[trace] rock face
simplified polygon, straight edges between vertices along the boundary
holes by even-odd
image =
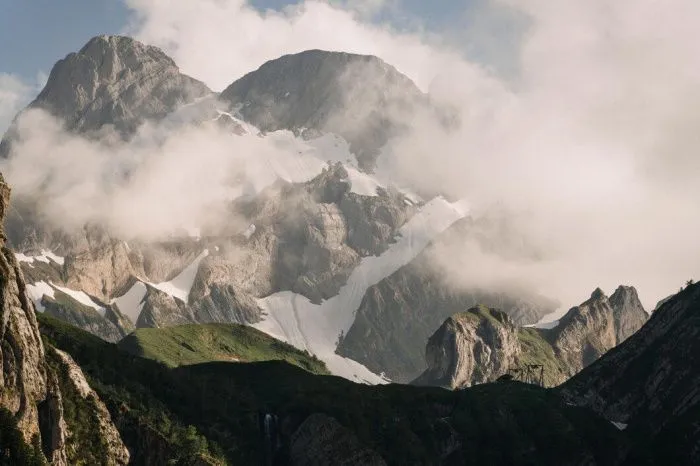
[[[61,118],[69,130],[82,133],[94,132],[110,125],[125,137],[131,134],[143,122],[150,119],[160,119],[180,106],[212,93],[203,83],[182,74],[172,59],[156,47],[148,46],[128,37],[116,36],[101,36],[91,39],[78,53],[72,53],[56,63],[49,76],[46,86],[29,107],[43,109],[55,116]],[[8,157],[13,130],[9,131],[10,138],[4,141],[0,150],[0,157]]]
[[[501,376],[507,374],[521,380],[552,386],[560,384],[595,361],[608,351],[627,339],[644,325],[647,315],[638,299],[636,289],[621,285],[609,299],[600,289],[596,289],[589,300],[569,311],[554,329],[517,328],[506,314],[483,306],[476,307],[451,317],[429,338],[426,350],[427,370],[412,383],[419,385],[433,385],[451,388],[460,388],[496,380]]]
[[[0,230],[2,249],[0,256],[0,303],[2,327],[0,333],[0,387],[0,407],[7,409],[16,417],[18,426],[27,444],[40,445],[43,455],[54,465],[73,464],[67,446],[71,433],[64,411],[64,397],[59,376],[52,365],[48,363],[43,343],[39,331],[33,304],[28,296],[22,272],[13,252],[4,246],[5,233]],[[98,458],[106,464],[127,464],[129,456],[117,433],[111,442],[115,449]],[[0,224],[4,219],[9,200],[9,189],[0,174]],[[79,368],[75,366],[68,378],[78,383],[87,385]],[[116,433],[108,415],[101,419],[101,426]]]
[[[482,306],[478,306],[450,317],[429,339],[426,350],[426,357],[429,369],[413,383],[417,385],[435,385],[453,388],[461,388],[494,380],[516,364],[520,351],[516,327],[505,313]]]
[[[700,375],[697,370],[700,351],[700,285],[694,283],[669,299],[656,310],[642,329],[562,386],[561,390],[571,403],[592,408],[610,420],[630,425],[627,429],[642,432],[653,439],[647,445],[648,451],[667,464],[696,464],[700,457],[699,443],[700,439]]]
[[[2,301],[2,319],[0,357],[2,364],[0,375],[0,384],[4,388],[0,393],[0,405],[7,408],[17,416],[19,427],[23,433],[27,442],[31,442],[33,436],[40,436],[37,404],[47,398],[46,368],[44,362],[44,348],[38,329],[33,307],[26,295],[25,286],[22,274],[12,252],[4,246],[4,233],[2,233],[2,252],[0,256],[0,297]],[[10,191],[0,174],[0,221],[4,220],[8,208]]]
[[[220,98],[238,111],[243,118],[263,131],[286,129],[301,131],[305,129],[332,132],[341,135],[348,141],[362,168],[370,169],[374,166],[379,150],[402,125],[417,106],[424,105],[427,99],[410,79],[376,57],[317,50],[311,50],[296,54],[287,55],[267,63],[233,83],[221,93]]]
[[[351,191],[346,169],[340,163],[326,167],[316,178],[304,183],[277,182],[254,197],[240,199],[231,205],[232,223],[199,239],[185,238],[156,242],[131,241],[127,243],[111,236],[101,227],[89,225],[62,246],[65,256],[62,265],[51,260],[21,263],[32,285],[43,283],[45,288],[56,286],[82,291],[104,309],[104,317],[57,289],[52,291],[53,296],[35,296],[36,304],[51,315],[87,330],[109,341],[117,341],[135,327],[153,327],[193,323],[256,323],[261,315],[256,299],[281,291],[291,291],[305,296],[316,303],[335,295],[362,258],[369,255],[379,255],[387,249],[401,227],[416,209],[401,193],[384,191],[375,196],[362,196]],[[192,284],[186,297],[172,295],[153,285],[169,281],[189,272],[192,276]],[[142,287],[142,293],[129,309],[120,298],[134,291],[134,287]],[[241,219],[251,226],[249,235],[241,232]]]
[[[610,298],[606,297],[602,290],[597,289],[592,293],[591,298],[582,304],[571,309],[560,321],[558,326],[553,329],[548,337],[558,356],[565,361],[566,366],[570,368],[570,375],[576,373],[622,342],[639,329],[648,320],[648,315],[644,310],[638,298],[636,290],[631,287],[620,286]]]
[[[323,414],[312,414],[298,428],[291,438],[289,450],[291,465],[298,466],[385,466],[386,464],[379,454],[370,449],[363,446],[352,432],[346,429],[335,419]]]
[[[125,465],[129,463],[130,455],[122,440],[116,427],[112,422],[110,414],[103,402],[89,385],[79,366],[75,363],[70,355],[58,349],[52,348],[51,351],[55,352],[65,378],[69,387],[64,388],[72,391],[85,402],[95,422],[94,428],[104,449],[104,458],[96,458],[96,460],[104,459],[107,465]],[[72,451],[70,456],[81,458],[81,451]],[[75,439],[74,444],[79,445],[81,439]]]

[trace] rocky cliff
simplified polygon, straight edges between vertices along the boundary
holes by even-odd
[[[0,255],[0,307],[2,311],[2,327],[0,331],[0,384],[2,388],[0,395],[0,406],[13,414],[25,442],[36,447],[52,465],[76,464],[76,459],[83,459],[84,451],[71,450],[70,445],[77,426],[71,416],[66,416],[65,403],[67,398],[61,382],[63,374],[50,362],[40,335],[33,304],[28,296],[22,272],[13,252],[4,245],[4,233],[0,232],[3,250]],[[84,413],[106,433],[109,445],[97,459],[104,464],[127,464],[129,455],[111,421],[109,414],[104,410],[95,413]],[[10,191],[0,174],[0,223],[4,220],[8,205]],[[80,369],[76,366],[71,366],[64,379],[84,389],[87,385]],[[79,429],[91,428],[93,424],[83,422]],[[93,397],[94,403],[100,402]]]
[[[694,284],[664,301],[641,329],[616,348],[562,386],[561,390],[571,403],[591,408],[636,434],[651,437],[639,454],[649,453],[667,464],[697,464],[700,454],[700,377],[697,369],[700,352],[700,285]]]
[[[520,351],[516,327],[505,313],[482,306],[478,306],[450,317],[429,339],[426,349],[426,357],[428,368],[413,384],[420,385],[435,385],[453,388],[461,388],[495,380],[516,364]]]
[[[579,371],[619,344],[641,328],[649,317],[640,302],[634,287],[619,286],[609,299],[599,288],[592,293],[591,298],[580,305],[571,309],[548,334],[547,338],[552,344],[558,357],[564,361],[571,375]]]
[[[648,317],[641,304],[633,287],[620,286],[609,299],[600,289],[595,290],[589,300],[569,311],[553,329],[517,328],[506,314],[483,306],[479,306],[450,317],[428,340],[425,356],[429,368],[412,383],[419,385],[433,385],[451,388],[458,388],[493,381],[506,374],[518,379],[547,386],[558,385],[595,361],[608,351],[623,342],[643,326]]]

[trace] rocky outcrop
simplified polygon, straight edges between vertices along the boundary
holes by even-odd
[[[626,339],[642,327],[648,317],[639,300],[635,288],[620,286],[609,299],[598,287],[592,294],[590,299],[578,306],[571,309],[560,321],[558,326],[554,328],[548,336],[559,358],[565,362],[572,376]]]
[[[426,349],[427,370],[413,383],[417,385],[435,385],[450,388],[462,388],[495,380],[516,365],[520,350],[516,327],[505,313],[482,306],[478,306],[450,317],[429,339]]]
[[[47,385],[43,343],[40,336],[33,307],[26,295],[25,286],[22,274],[14,255],[4,244],[4,232],[0,240],[2,248],[0,255],[0,302],[2,313],[0,333],[0,358],[2,370],[0,374],[0,385],[4,388],[0,392],[0,406],[7,408],[17,417],[19,427],[28,443],[32,442],[32,437],[40,435],[38,412],[37,405],[47,398]],[[0,222],[3,221],[8,208],[10,191],[0,174]]]
[[[632,287],[620,286],[608,300],[601,289],[596,289],[589,300],[569,311],[553,329],[528,328],[517,328],[506,314],[483,306],[479,306],[451,317],[429,338],[426,350],[427,370],[412,383],[419,385],[433,385],[451,388],[459,388],[496,380],[503,375],[529,382],[550,386],[559,385],[595,361],[607,352],[628,338],[646,322],[647,315],[639,301],[636,290]]]
[[[348,141],[362,168],[372,169],[382,146],[408,123],[412,111],[427,103],[427,99],[411,80],[377,57],[316,50],[309,50],[270,61],[236,81],[221,93],[220,99],[236,110],[243,118],[263,131],[286,129],[300,132],[312,130],[330,132],[341,135]]]
[[[61,377],[47,360],[44,344],[40,335],[33,304],[28,296],[22,272],[13,252],[4,246],[4,233],[0,230],[0,240],[2,248],[0,255],[0,307],[1,311],[0,348],[0,407],[9,410],[14,416],[26,443],[32,445],[40,445],[43,455],[53,465],[64,465],[73,464],[68,447],[71,431],[64,409],[65,395],[60,382]],[[122,451],[111,450],[98,458],[105,464],[127,464],[128,454],[121,444]],[[0,225],[4,219],[9,200],[9,189],[0,174]],[[76,365],[68,376],[69,381],[88,386],[81,372]],[[102,424],[105,429],[115,429],[107,416]],[[74,457],[81,458],[79,451]]]
[[[335,419],[324,414],[311,414],[299,427],[291,437],[289,449],[290,464],[294,466],[384,466],[387,464],[378,453],[362,445],[355,435],[349,430],[345,428]]]
[[[59,362],[59,369],[63,374],[68,386],[64,385],[64,390],[82,399],[86,404],[85,410],[89,412],[88,418],[94,422],[92,426],[79,426],[80,429],[93,429],[99,440],[100,445],[104,450],[103,457],[106,465],[125,465],[129,463],[129,453],[122,440],[118,430],[112,422],[110,414],[103,402],[89,385],[80,367],[75,363],[70,355],[56,348],[51,348]],[[74,439],[71,443],[74,447],[84,443],[79,439]],[[71,456],[80,458],[82,453],[78,451],[71,451]],[[78,426],[73,426],[74,430],[78,430]]]

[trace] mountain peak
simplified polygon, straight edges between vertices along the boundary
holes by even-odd
[[[417,106],[427,103],[427,98],[410,79],[376,56],[317,50],[308,50],[303,52],[284,56],[267,62],[258,69],[237,80],[221,93],[220,99],[240,113],[242,118],[264,131],[311,129],[339,134],[346,139],[363,169],[372,170],[380,149],[407,121]]]
[[[607,297],[600,287],[596,288],[591,295],[591,299],[595,300],[599,300]]]
[[[129,37],[102,35],[91,39],[77,52],[71,53],[54,65],[44,88],[28,108],[45,110],[62,121],[68,130],[78,133],[90,133],[111,124],[124,138],[133,133],[140,124],[149,119],[160,119],[180,106],[212,93],[205,84],[181,73],[173,60],[157,47],[150,46]],[[22,137],[13,125],[0,146],[0,158],[9,156],[12,141]]]
[[[139,61],[149,60],[159,62],[167,66],[178,67],[173,60],[159,48],[145,44],[133,38],[127,36],[113,35],[100,35],[92,38],[75,54],[70,54],[65,58],[67,59],[73,55],[84,56],[94,58],[101,58],[108,53],[113,53],[127,60],[132,57],[133,61],[124,63],[126,67],[137,65]]]

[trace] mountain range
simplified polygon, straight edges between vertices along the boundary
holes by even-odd
[[[444,252],[470,243],[496,254],[511,254],[512,232],[503,233],[496,218],[474,214],[467,202],[392,184],[381,170],[385,147],[426,115],[449,127],[451,109],[440,107],[395,68],[376,57],[315,50],[280,57],[236,80],[219,94],[186,74],[163,51],[123,36],[99,36],[54,65],[44,89],[17,117],[0,144],[0,167],[18,177],[17,164],[38,138],[60,126],[61,139],[96,145],[108,157],[103,189],[107,194],[133,184],[145,192],[154,180],[139,181],[139,170],[149,162],[128,155],[145,147],[162,148],[168,135],[197,131],[230,144],[235,168],[206,208],[210,215],[184,219],[179,228],[141,236],[113,219],[105,203],[91,216],[62,215],[56,208],[53,173],[31,190],[19,190],[9,202],[10,188],[1,177],[0,218],[4,219],[0,290],[3,303],[1,428],[2,464],[379,464],[669,464],[698,462],[697,370],[691,368],[697,336],[697,284],[663,301],[649,318],[632,286],[620,286],[609,297],[600,289],[549,326],[538,323],[563,305],[527,286],[455,282],[440,267]],[[241,156],[232,148],[258,148]]]

